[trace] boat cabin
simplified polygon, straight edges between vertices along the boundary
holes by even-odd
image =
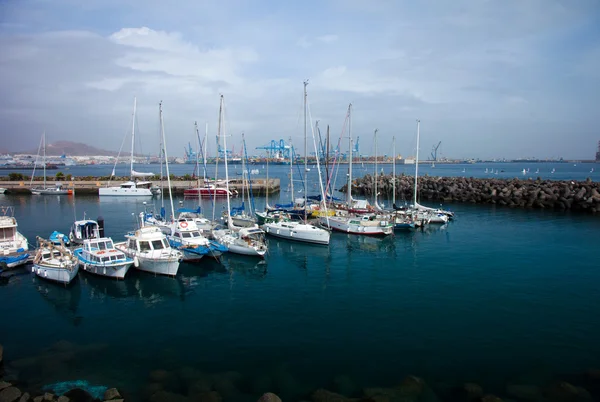
[[[14,242],[16,239],[17,228],[16,230],[17,224],[15,218],[6,216],[0,216],[0,244],[11,242]]]
[[[110,250],[114,249],[114,245],[112,239],[108,238],[103,238],[97,240],[89,241],[85,242],[84,248],[88,251],[106,250]]]
[[[148,181],[127,181],[129,182],[122,183],[119,188],[128,188],[126,189],[133,188],[140,188],[151,189],[152,185],[152,182]]]
[[[84,240],[100,238],[99,231],[98,223],[96,221],[88,220],[83,220],[81,221],[76,221],[73,225],[71,229],[71,234],[72,240],[83,242]]]
[[[145,252],[155,250],[161,250],[170,248],[166,239],[141,240],[130,238],[128,241],[127,246],[129,249],[136,250],[140,252]]]

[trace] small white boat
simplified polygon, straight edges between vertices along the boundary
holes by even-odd
[[[56,246],[51,242],[38,237],[39,248],[37,249],[32,268],[32,272],[41,278],[67,285],[74,279],[78,272],[78,259],[72,254],[70,250],[63,246]]]
[[[68,195],[72,194],[72,190],[66,189],[62,187],[61,183],[56,183],[55,187],[51,187],[31,188],[30,190],[33,195]]]
[[[101,237],[99,231],[99,227],[97,221],[85,219],[85,215],[83,220],[75,221],[72,226],[69,235],[69,240],[74,244],[83,244],[85,240],[92,239],[96,239]]]
[[[318,218],[321,224],[333,230],[350,234],[380,236],[393,235],[393,224],[388,221],[379,219],[374,215],[350,216],[344,214],[345,211],[338,211],[338,215],[328,217],[326,216]]]
[[[523,176],[524,175],[527,173],[526,169],[523,169],[522,172]]]
[[[555,173],[555,168],[553,168],[551,172],[552,174]]]
[[[593,173],[594,172],[594,168],[591,168],[590,173]]]
[[[279,219],[267,222],[262,225],[262,229],[268,234],[272,236],[294,241],[324,245],[328,245],[330,240],[330,231],[309,224],[290,220],[289,218],[282,215]]]
[[[144,271],[156,274],[174,276],[176,275],[183,256],[181,252],[172,248],[171,247],[165,235],[158,226],[144,226],[143,213],[140,213],[141,227],[137,230],[126,235],[127,242],[118,243],[113,246],[123,252],[129,257],[133,259],[135,268]]]
[[[101,237],[103,238],[87,239],[83,241],[83,246],[74,250],[74,254],[78,260],[80,268],[87,272],[111,278],[123,279],[133,263],[133,259],[126,256],[123,252],[115,249],[112,238]]]
[[[0,208],[1,215],[0,216],[0,272],[3,268],[13,268],[26,263],[29,257],[28,248],[28,241],[22,234],[17,231],[17,222],[13,215],[14,211],[13,206],[4,206]]]
[[[6,188],[1,188],[0,186],[0,194],[5,194],[6,190]]]
[[[238,231],[230,229],[218,229],[213,231],[214,238],[221,244],[227,247],[229,252],[242,255],[264,257],[267,251],[267,246],[264,237],[264,231],[256,227],[250,228],[243,228]]]
[[[200,260],[205,256],[216,258],[220,257],[223,253],[228,251],[227,247],[215,241],[211,241],[204,236],[196,224],[193,218],[180,217],[172,227],[172,234],[167,236],[171,246],[179,250],[183,253],[183,260],[187,262],[196,262]]]

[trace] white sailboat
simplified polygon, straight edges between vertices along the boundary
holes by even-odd
[[[235,226],[229,213],[225,217],[227,224],[227,228],[213,230],[212,235],[217,241],[228,248],[230,253],[253,256],[263,257],[267,251],[267,246],[264,240],[264,231],[259,229],[257,225],[250,227],[240,228]],[[221,94],[219,114],[218,135],[218,140],[223,137],[224,148],[226,151],[226,135],[221,135],[224,103],[224,98]],[[227,153],[225,150],[224,155],[225,165],[226,187],[228,192],[227,199],[227,211],[231,210],[229,191],[229,183],[227,157]]]
[[[78,272],[78,260],[74,256],[71,251],[62,245],[56,246],[51,242],[38,237],[39,248],[37,249],[32,268],[32,272],[41,278],[52,281],[62,283],[67,285],[74,279]]]
[[[132,118],[131,150],[130,163],[130,181],[123,183],[119,187],[114,186],[112,187],[108,186],[99,188],[99,196],[151,196],[160,194],[160,188],[152,186],[152,181],[141,181],[137,178],[141,178],[153,176],[153,173],[145,173],[134,171],[134,155],[135,133],[135,124],[136,114],[137,98],[134,98],[134,104]],[[111,180],[115,173],[115,168],[112,169]],[[119,159],[117,156],[117,160],[115,163],[115,167]]]
[[[64,189],[63,190],[61,182],[56,182],[55,187],[47,187],[47,178],[46,169],[47,165],[46,154],[46,132],[44,131],[42,135],[40,146],[43,150],[43,187],[31,188],[30,190],[32,194],[37,195],[67,195],[72,193],[72,190]],[[35,171],[37,164],[37,158],[34,166],[30,184],[31,185],[34,179],[35,175]],[[38,148],[38,158],[40,151]]]
[[[307,208],[304,208],[304,222],[292,221],[288,219],[283,219],[264,223],[263,228],[266,233],[276,237],[297,241],[318,244],[328,245],[330,240],[330,232],[322,228],[319,228],[307,222]],[[305,172],[309,171],[307,165],[308,161],[307,132],[307,89],[308,82],[304,81],[304,140],[305,154],[304,158],[305,166]],[[304,178],[304,206],[308,203],[307,195],[307,178],[305,173]],[[325,198],[321,183],[321,194],[323,201]],[[322,183],[320,175],[320,167],[319,170],[319,181]],[[317,156],[317,164],[319,162]]]
[[[417,202],[418,186],[418,176],[419,154],[420,130],[420,120],[417,119],[417,140],[416,159],[415,170],[414,193],[414,198],[413,207],[417,212],[417,220],[429,223],[447,223],[450,218],[454,215],[452,212],[440,209],[432,208],[421,205]]]
[[[351,234],[379,236],[385,236],[393,234],[393,225],[388,221],[379,219],[374,215],[368,214],[357,217],[345,210],[338,210],[334,216],[329,217],[327,216],[319,218],[320,223],[333,230]],[[350,104],[347,111],[348,120],[349,152],[349,160],[347,194],[346,208],[350,209],[353,208],[354,202],[352,195],[352,154],[353,142],[351,132],[351,116],[352,104]]]

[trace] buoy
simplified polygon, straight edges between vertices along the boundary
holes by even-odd
[[[135,257],[134,258],[134,265],[137,269],[139,266],[139,260],[137,256]]]

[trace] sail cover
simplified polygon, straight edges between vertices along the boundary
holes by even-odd
[[[155,174],[151,173],[138,172],[134,170],[131,170],[131,176],[136,177],[149,177],[154,175]]]

